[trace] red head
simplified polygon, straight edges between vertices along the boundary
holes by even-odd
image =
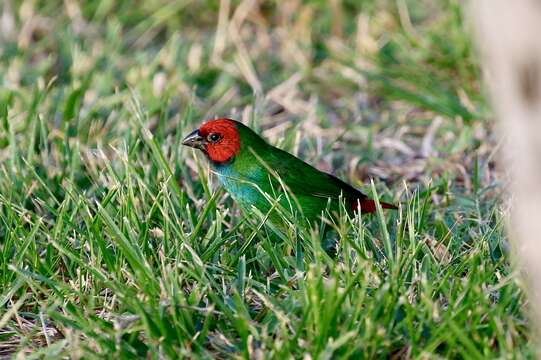
[[[212,162],[221,163],[226,162],[236,155],[240,148],[240,137],[237,128],[236,122],[232,120],[223,118],[223,119],[210,120],[201,125],[200,128],[188,135],[183,141],[183,145],[197,148],[203,151]]]

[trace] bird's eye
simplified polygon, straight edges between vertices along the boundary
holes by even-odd
[[[216,133],[212,133],[207,137],[208,141],[213,142],[213,143],[219,141],[221,137],[220,134]]]

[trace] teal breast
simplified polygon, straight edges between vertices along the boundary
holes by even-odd
[[[217,165],[213,167],[221,184],[240,206],[247,210],[250,210],[252,204],[259,208],[262,212],[269,208],[265,203],[269,204],[262,192],[268,191],[268,189],[260,189],[255,185],[256,183],[261,184],[261,180],[264,176],[259,169],[254,168],[249,178],[238,174],[240,173],[230,164],[224,165]]]

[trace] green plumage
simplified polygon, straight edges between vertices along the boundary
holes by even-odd
[[[254,206],[265,215],[272,207],[275,199],[278,199],[279,206],[286,211],[286,216],[301,214],[312,223],[320,218],[325,209],[334,212],[338,210],[340,196],[342,196],[348,208],[352,209],[354,204],[365,199],[365,195],[348,184],[329,174],[320,171],[310,165],[290,154],[269,144],[252,130],[239,122],[234,122],[241,140],[240,149],[232,159],[224,163],[212,163],[212,167],[224,187],[243,208],[248,211]],[[274,212],[270,215],[271,220],[276,220],[278,216]]]

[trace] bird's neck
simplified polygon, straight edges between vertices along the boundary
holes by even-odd
[[[252,148],[246,148],[238,152],[230,161],[218,163],[216,162],[211,162],[211,166],[214,171],[223,178],[224,177],[233,177],[239,180],[247,180],[252,181],[267,178],[267,172],[266,168],[262,163],[261,151],[257,151]]]
[[[240,152],[235,155],[226,161],[220,162],[214,161],[210,161],[212,169],[220,174],[223,173],[242,172],[245,167],[245,165],[251,162],[250,156],[244,152]]]

